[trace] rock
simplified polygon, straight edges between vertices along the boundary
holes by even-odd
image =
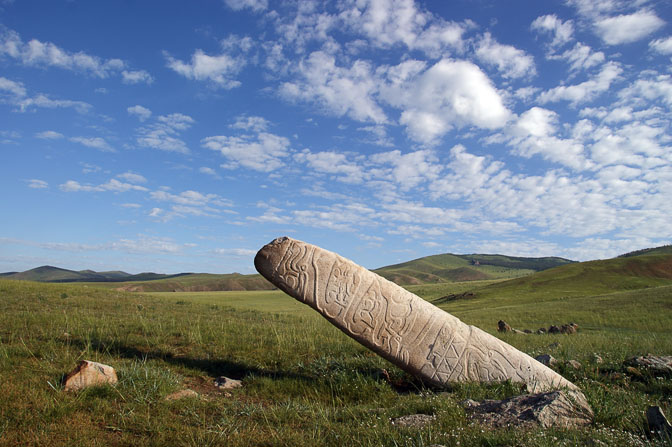
[[[498,323],[498,331],[501,332],[512,332],[512,328],[504,321],[503,320],[499,320]]]
[[[535,360],[549,367],[553,366],[557,364],[557,360],[554,357],[549,354],[543,354],[535,357]]]
[[[578,370],[582,368],[582,364],[579,361],[575,360],[570,360],[566,363],[573,368],[573,369]]]
[[[560,327],[560,333],[563,334],[575,334],[577,331],[578,325],[570,324],[565,324]]]
[[[66,376],[64,380],[64,391],[74,391],[93,386],[108,384],[113,385],[118,382],[117,376],[115,370],[110,366],[95,362],[83,360],[69,373]]]
[[[646,417],[650,432],[654,434],[672,436],[672,425],[669,423],[662,410],[660,406],[649,406],[646,413]]]
[[[645,369],[654,374],[666,374],[664,375],[672,374],[672,356],[660,356],[648,355],[646,356],[633,357],[623,362],[627,365]]]
[[[547,332],[546,328],[540,328],[535,332],[540,335],[544,334],[548,333]]]
[[[526,334],[532,334],[532,331],[528,329],[524,329],[523,332]]]
[[[602,364],[603,362],[603,360],[601,356],[596,353],[594,353],[592,359],[593,363],[598,364]]]
[[[626,368],[626,372],[630,375],[637,378],[642,379],[644,378],[644,374],[637,368],[632,366],[627,366]]]
[[[578,391],[563,390],[544,393],[518,396],[504,400],[486,400],[475,405],[466,406],[465,411],[474,419],[485,425],[495,428],[510,426],[529,426],[538,425],[545,428],[555,427],[560,428],[568,428],[585,426],[592,423],[593,412],[582,393]]]
[[[221,376],[214,380],[214,386],[220,390],[225,390],[237,388],[242,387],[242,382],[239,380],[231,379],[224,376]]]
[[[560,329],[559,327],[555,325],[551,325],[548,330],[548,333],[555,334],[556,334],[560,333]]]
[[[164,400],[168,401],[181,400],[179,399],[190,398],[198,398],[199,394],[195,391],[190,389],[185,389],[173,393],[168,395],[164,398]]]
[[[455,382],[498,382],[509,381],[526,384],[528,391],[535,392],[576,387],[561,376],[503,341],[473,326],[466,325],[458,319],[408,291],[370,271],[336,254],[313,245],[285,237],[276,239],[262,248],[255,257],[255,267],[266,279],[291,296],[313,308],[346,334],[404,370],[426,382],[438,386],[446,386]]]
[[[418,414],[414,414],[412,415],[401,416],[396,418],[391,418],[391,424],[399,427],[404,427],[421,428],[431,423],[436,419],[436,415]]]

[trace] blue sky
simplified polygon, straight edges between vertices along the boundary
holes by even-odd
[[[0,207],[0,271],[18,271],[46,264],[75,269],[175,272],[252,273],[255,250],[284,234],[331,249],[371,269],[435,253],[498,253],[522,256],[560,256],[577,260],[608,258],[628,251],[671,243],[672,231],[672,161],[670,120],[672,103],[672,4],[662,1],[583,0],[551,1],[447,0],[443,1],[379,0],[303,1],[241,0],[117,2],[0,0]]]

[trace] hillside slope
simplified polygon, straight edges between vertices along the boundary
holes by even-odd
[[[271,290],[276,288],[259,274],[245,275],[234,273],[232,274],[187,274],[177,277],[147,281],[139,281],[116,283],[109,283],[104,285],[120,290],[135,292],[186,292],[209,291],[240,291]]]
[[[535,272],[571,263],[574,262],[566,259],[553,257],[533,258],[512,257],[501,255],[473,254],[465,255],[442,254],[425,257],[402,263],[384,267],[374,270],[374,272],[400,285],[415,285],[432,283],[472,281],[515,278],[528,275]]]

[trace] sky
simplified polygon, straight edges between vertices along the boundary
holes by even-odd
[[[424,1],[400,0],[275,1],[271,0],[131,1],[0,0],[0,271],[20,271],[43,265],[98,271],[252,273],[254,253],[274,238],[287,235],[332,250],[370,269],[439,253],[494,253],[529,257],[558,256],[575,260],[603,259],[639,249],[672,243],[672,2],[657,0],[458,0]]]

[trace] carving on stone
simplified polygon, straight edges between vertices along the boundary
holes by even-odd
[[[287,294],[311,306],[346,334],[403,369],[435,385],[446,385],[452,382],[478,381],[487,382],[511,381],[525,384],[531,393],[563,388],[576,389],[574,385],[552,370],[493,336],[473,326],[466,325],[458,319],[393,283],[358,265],[331,252],[306,243],[285,237],[276,239],[261,249],[255,257],[255,266],[260,273]]]

